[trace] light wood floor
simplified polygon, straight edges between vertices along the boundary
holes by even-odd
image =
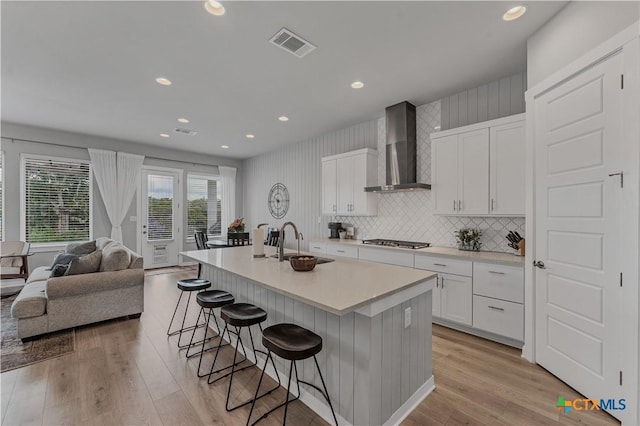
[[[145,312],[139,320],[116,320],[76,329],[76,351],[68,355],[0,374],[1,416],[3,425],[36,424],[45,425],[68,424],[112,425],[123,424],[184,425],[215,424],[240,425],[245,423],[249,408],[242,408],[231,413],[225,412],[226,380],[208,386],[205,379],[196,379],[197,358],[186,362],[183,351],[177,351],[175,337],[168,339],[165,334],[178,294],[175,284],[176,279],[192,276],[192,272],[147,276],[145,287]],[[517,350],[436,326],[433,338],[434,371],[437,388],[405,421],[403,425],[454,424],[522,425],[527,424],[618,424],[614,419],[603,413],[570,412],[566,417],[553,407],[559,395],[571,400],[579,395],[541,368],[522,360]],[[287,421],[292,425],[316,425],[327,424],[299,401],[290,406]],[[234,387],[234,402],[244,401],[251,393],[243,388],[255,389],[259,372],[253,368],[244,371],[238,377],[238,388]],[[281,389],[258,402],[259,413],[283,400],[285,392]],[[282,409],[260,424],[282,424]],[[232,352],[226,348],[225,357]],[[274,384],[270,379],[264,386]]]

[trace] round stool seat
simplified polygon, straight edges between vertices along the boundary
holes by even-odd
[[[185,279],[177,281],[177,285],[180,290],[189,292],[192,291],[197,291],[206,289],[210,287],[211,283],[209,280],[197,278],[192,278],[190,279]]]
[[[219,290],[208,290],[197,293],[196,300],[198,304],[204,308],[216,308],[224,306],[233,303],[235,299],[231,294],[225,291]]]
[[[266,320],[267,316],[267,312],[260,308],[252,304],[246,303],[236,303],[224,306],[221,310],[221,318],[230,325],[240,327],[245,327],[260,323]]]
[[[284,359],[295,361],[309,358],[320,352],[322,348],[322,338],[316,334],[309,330],[294,324],[287,323],[283,323],[264,328],[263,333],[262,342],[265,347]]]

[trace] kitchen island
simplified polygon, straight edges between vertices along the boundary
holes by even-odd
[[[272,258],[253,258],[251,246],[216,250],[189,251],[180,254],[202,264],[202,276],[212,281],[212,288],[226,290],[233,294],[237,302],[253,303],[267,311],[268,317],[265,326],[283,322],[293,322],[313,331],[323,337],[323,349],[317,357],[340,423],[359,424],[397,424],[433,389],[431,342],[431,318],[432,294],[436,274],[432,272],[351,259],[335,258],[334,262],[319,265],[311,272],[295,272],[288,263]],[[314,389],[303,389],[302,401],[332,424],[332,417],[324,401]],[[320,384],[312,359],[302,362],[300,373],[315,384]],[[276,357],[276,365],[280,373],[288,371],[283,360]],[[267,248],[268,255],[274,254],[275,249]],[[266,371],[274,377],[274,371]]]

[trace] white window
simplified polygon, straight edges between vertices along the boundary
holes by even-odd
[[[85,161],[30,155],[23,155],[21,165],[21,194],[22,198],[21,231],[22,239],[33,244],[44,243],[62,243],[92,239],[92,176],[89,162]]]
[[[196,231],[206,231],[209,237],[217,237],[221,236],[221,186],[219,178],[193,175],[189,175],[187,181],[187,240],[193,240]]]

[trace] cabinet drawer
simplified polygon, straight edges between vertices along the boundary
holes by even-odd
[[[447,258],[435,256],[421,255],[416,254],[414,264],[416,269],[422,269],[437,272],[447,273],[472,277],[472,262],[470,261]]]
[[[327,250],[327,244],[323,243],[311,242],[309,246],[309,251],[315,253],[317,253],[326,254]]]
[[[475,262],[473,264],[473,293],[479,295],[519,303],[524,303],[524,269],[521,267],[515,267]]]
[[[358,257],[360,260],[364,260],[413,268],[414,264],[414,254],[398,251],[366,248],[360,247],[358,250]]]
[[[524,326],[524,307],[520,304],[474,295],[473,298],[473,327],[518,340],[523,342]]]
[[[354,246],[341,245],[333,244],[327,244],[326,255],[330,255],[346,257],[357,259],[358,257],[358,247]]]

